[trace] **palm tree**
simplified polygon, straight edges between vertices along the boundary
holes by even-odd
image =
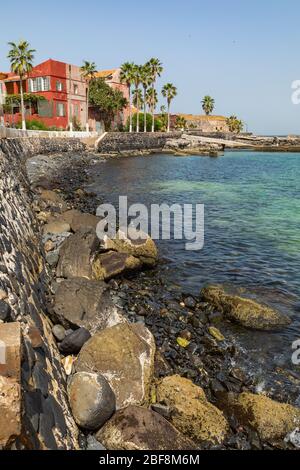
[[[97,70],[96,64],[93,62],[83,61],[83,64],[80,69],[82,78],[86,80],[87,85],[86,102],[87,109],[86,114],[86,131],[89,132],[89,97],[90,83],[95,77]]]
[[[132,132],[132,106],[131,91],[131,87],[134,81],[134,68],[135,66],[133,62],[125,62],[121,67],[120,79],[122,83],[126,83],[128,87],[129,91],[129,106],[130,108],[129,113],[130,111],[129,119],[130,123],[129,128],[129,132]]]
[[[23,82],[25,75],[31,71],[33,67],[34,54],[35,50],[29,48],[30,46],[28,42],[23,40],[18,43],[12,42],[7,43],[11,48],[7,56],[10,61],[11,67],[11,71],[16,74],[20,77],[20,87],[21,105],[22,125],[22,129],[26,130],[25,110],[24,101]]]
[[[135,105],[137,109],[137,118],[136,131],[138,134],[139,130],[139,122],[140,102],[140,96],[138,92],[140,84],[141,84],[141,80],[142,66],[138,65],[134,65],[133,74],[133,78],[135,87],[136,101]]]
[[[153,88],[149,88],[147,91],[146,96],[146,102],[149,108],[150,113],[153,115],[155,112],[156,107],[158,102],[158,95],[156,90],[154,88],[154,94],[153,92]]]
[[[202,107],[206,115],[207,115],[211,114],[214,109],[215,104],[215,100],[211,97],[207,95],[203,98],[202,103]]]
[[[167,99],[167,103],[168,111],[167,109],[168,115],[168,121],[167,132],[170,132],[170,109],[171,101],[176,97],[177,93],[177,89],[172,83],[168,83],[163,87],[162,91],[162,95]]]
[[[146,107],[147,103],[146,99],[147,91],[148,87],[150,86],[152,82],[152,78],[150,68],[148,63],[145,64],[145,65],[141,67],[141,81],[143,89],[143,95],[144,115],[144,132],[147,132]]]
[[[157,78],[161,76],[163,69],[162,64],[159,59],[155,58],[151,58],[148,63],[149,68],[152,80],[152,85],[153,103],[155,100],[154,96],[155,94],[155,85]],[[155,128],[155,118],[154,114],[155,108],[153,108],[152,115],[152,132],[154,132]]]
[[[137,109],[138,106],[142,107],[144,104],[143,94],[141,89],[135,89],[133,92],[132,98],[133,104]]]

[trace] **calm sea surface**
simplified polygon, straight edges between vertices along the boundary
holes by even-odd
[[[290,361],[292,340],[300,338],[300,154],[239,152],[228,152],[220,158],[196,157],[177,157],[163,155],[114,159],[97,164],[89,171],[90,181],[88,188],[101,196],[104,202],[117,203],[119,195],[127,195],[129,204],[143,202],[149,209],[151,204],[192,204],[201,203],[205,205],[205,245],[201,251],[185,251],[185,241],[174,240],[157,242],[163,259],[160,270],[167,282],[180,285],[184,291],[197,294],[205,283],[218,283],[245,288],[250,294],[292,316],[293,324],[287,330],[276,334],[239,331],[247,347],[253,350],[266,352],[280,362]]]

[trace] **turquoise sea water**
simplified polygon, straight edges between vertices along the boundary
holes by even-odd
[[[205,244],[203,250],[196,252],[185,251],[185,240],[159,241],[160,252],[165,261],[160,268],[167,281],[179,284],[184,290],[197,294],[206,282],[221,283],[244,288],[251,294],[290,315],[293,320],[292,326],[283,332],[269,335],[256,334],[255,347],[265,348],[266,337],[273,354],[290,356],[291,340],[300,338],[300,154],[290,153],[259,153],[240,151],[227,153],[219,158],[197,157],[177,157],[163,155],[114,159],[96,165],[91,172],[89,189],[101,195],[104,201],[117,203],[119,195],[127,195],[130,203],[145,203],[149,208],[151,203],[186,204],[204,203],[205,207]],[[245,333],[245,341],[250,339],[249,333]]]

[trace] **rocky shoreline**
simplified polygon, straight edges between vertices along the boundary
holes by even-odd
[[[237,365],[240,352],[236,344],[222,334],[220,327],[224,321],[234,321],[246,328],[271,330],[284,327],[290,320],[271,309],[218,288],[206,289],[197,297],[173,289],[157,276],[155,265],[159,256],[153,242],[149,238],[143,245],[136,245],[130,240],[119,240],[101,244],[95,235],[96,218],[95,209],[100,202],[95,196],[84,191],[87,176],[86,168],[99,160],[98,155],[84,153],[51,156],[36,156],[28,161],[27,166],[34,196],[33,208],[41,225],[42,239],[51,281],[48,297],[48,315],[52,322],[52,333],[57,343],[68,380],[68,394],[73,416],[81,431],[80,446],[84,449],[215,449],[299,449],[300,409],[284,402],[289,400],[288,394],[282,395],[277,391],[258,395],[256,378]],[[295,387],[299,387],[299,379],[295,378]]]

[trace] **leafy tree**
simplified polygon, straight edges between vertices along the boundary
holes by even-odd
[[[152,92],[152,103],[154,104],[155,102],[155,92],[157,95],[155,88],[155,84],[158,77],[160,77],[163,71],[163,67],[162,64],[159,59],[155,58],[151,58],[148,62],[149,70],[151,76],[152,84],[152,88],[151,86]],[[152,113],[152,132],[154,132],[155,110],[155,104],[154,106],[153,104]]]
[[[172,83],[168,83],[163,87],[162,91],[162,95],[167,99],[167,106],[168,112],[167,110],[168,118],[167,132],[170,132],[170,108],[172,100],[177,96],[177,89]]]
[[[23,40],[18,43],[12,42],[7,43],[11,48],[7,56],[10,61],[11,67],[11,71],[16,74],[20,76],[20,87],[21,105],[22,125],[22,129],[26,131],[25,110],[24,101],[23,84],[23,80],[26,74],[27,74],[32,70],[33,66],[34,54],[35,50],[30,48],[29,42]]]
[[[207,95],[203,98],[202,103],[202,107],[206,115],[210,115],[213,111],[214,110],[215,102],[213,98]]]
[[[84,61],[83,64],[80,69],[81,73],[81,75],[86,81],[87,85],[86,104],[87,108],[86,123],[86,130],[88,133],[89,129],[89,93],[90,85],[91,81],[95,78],[95,75],[97,71],[96,64],[93,62]]]
[[[165,132],[167,131],[168,121],[168,115],[166,111],[166,107],[163,105],[160,109],[161,114],[160,115],[160,119],[159,117],[161,124],[161,131]]]
[[[242,132],[244,126],[243,125],[242,121],[238,119],[235,115],[231,115],[226,121],[230,132],[236,133],[238,134]]]
[[[127,100],[121,91],[112,89],[102,78],[98,78],[92,80],[90,84],[89,103],[94,106],[98,108],[100,112],[106,128],[107,130],[110,129],[113,120],[116,114],[122,111],[128,104]]]
[[[132,101],[131,97],[132,93],[131,87],[134,82],[134,70],[135,64],[132,62],[125,62],[121,67],[120,79],[122,83],[126,83],[128,87],[129,91],[129,108],[130,106],[129,113],[129,119],[130,123],[129,128],[129,132],[132,132]]]
[[[148,113],[146,113],[146,132],[151,132],[152,126],[152,115]],[[155,121],[155,131],[157,131],[157,132],[161,130],[163,124],[162,124],[161,120],[156,118]],[[139,114],[139,125],[140,129],[141,129],[145,128],[144,123],[145,125],[144,121],[145,117],[144,114]],[[136,128],[137,118],[137,113],[135,113],[132,118],[133,124]],[[128,131],[129,129],[130,124],[129,117],[127,123],[125,130]]]

